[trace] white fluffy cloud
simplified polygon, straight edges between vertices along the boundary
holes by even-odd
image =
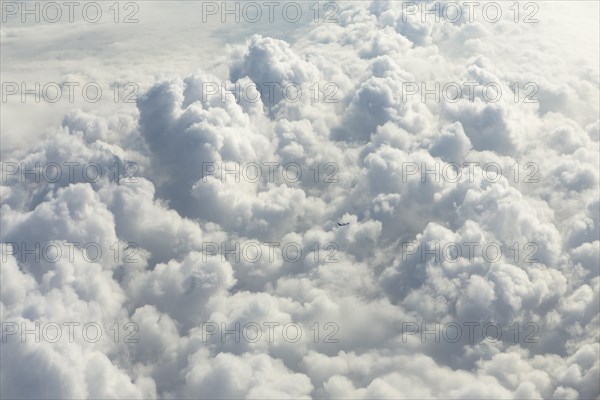
[[[157,68],[144,67],[139,80],[143,87],[135,107],[62,110],[60,122],[48,117],[45,133],[28,142],[11,136],[9,150],[3,150],[2,209],[2,342],[1,396],[8,398],[351,398],[599,398],[599,274],[600,255],[598,75],[597,48],[568,40],[587,40],[591,35],[573,27],[555,6],[540,3],[540,24],[514,24],[509,13],[498,23],[420,19],[395,1],[338,3],[335,24],[300,23],[291,30],[244,27],[245,34],[214,59],[215,69],[181,42],[156,59]],[[426,82],[429,89],[437,82],[492,83],[504,93],[498,102],[489,102],[481,88],[452,101],[421,101],[421,93],[404,98],[407,82]],[[407,330],[407,325],[430,328],[436,324],[479,324],[475,339],[465,335],[454,342]],[[472,258],[423,257],[410,243],[436,248],[452,244],[466,255],[472,242],[481,244]],[[22,179],[18,169],[53,163],[63,168],[59,179]],[[51,242],[64,249],[59,261],[37,260],[27,251]],[[520,95],[529,93],[523,83],[536,83],[538,103],[515,102],[512,83],[521,81]],[[271,83],[300,86],[303,94],[295,101],[265,89]],[[225,172],[257,164],[262,174],[256,179],[239,179]],[[499,341],[483,339],[480,326],[494,322],[504,333]],[[87,323],[97,323],[103,331],[99,341],[86,340],[80,329]],[[257,262],[245,252],[239,261],[220,253],[237,247],[261,253]],[[494,242],[503,255],[492,262],[481,246]],[[74,242],[95,245],[66,257],[65,249]],[[207,95],[206,86],[216,82],[227,88],[227,94]],[[55,343],[46,339],[57,323],[62,326],[63,339]],[[10,27],[1,29],[3,37],[30,36]],[[236,101],[236,87],[250,85],[248,96]],[[79,322],[71,343],[64,322]],[[160,63],[184,58],[186,70]],[[302,175],[287,176],[289,164],[299,167]],[[255,341],[245,337],[258,326],[262,335]],[[88,75],[100,80],[107,77],[93,67]],[[582,6],[571,12],[578,17],[591,13]],[[35,341],[35,323],[41,324],[42,340]],[[184,24],[177,32],[189,34],[194,28]],[[442,170],[457,179],[439,178]],[[216,41],[206,47],[216,53]],[[22,328],[31,330],[22,341]],[[147,17],[156,18],[154,5]],[[99,167],[101,176],[89,178]]]

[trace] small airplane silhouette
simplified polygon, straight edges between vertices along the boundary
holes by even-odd
[[[350,224],[350,222],[345,223],[339,222],[336,224],[341,227],[342,226],[346,226]]]

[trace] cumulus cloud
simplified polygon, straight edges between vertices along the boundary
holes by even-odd
[[[589,47],[580,43],[572,49],[570,40],[590,37],[563,21],[565,38],[543,24],[515,24],[510,12],[493,24],[478,15],[448,21],[431,2],[372,1],[332,3],[320,12],[334,11],[335,23],[298,23],[296,32],[250,26],[216,58],[213,69],[180,42],[171,53],[187,59],[185,72],[159,63],[154,70],[138,72],[144,85],[135,104],[118,110],[74,108],[48,120],[45,133],[24,144],[12,136],[10,149],[3,151],[1,217],[2,398],[325,398],[329,399],[418,398],[599,398],[599,262],[600,258],[598,66]],[[469,82],[475,89],[438,102],[431,92],[436,83]],[[549,4],[537,17],[558,23],[562,11]],[[591,12],[582,6],[569,11],[579,19]],[[3,40],[21,31],[2,27]],[[534,89],[537,102],[524,102]],[[60,328],[60,340],[48,340]],[[419,7],[430,11],[422,21]],[[89,76],[104,77],[95,67]],[[579,57],[580,47],[591,53]]]

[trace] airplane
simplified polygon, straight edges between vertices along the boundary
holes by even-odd
[[[344,223],[338,222],[337,225],[341,227],[342,226],[346,226],[350,224],[350,222]]]

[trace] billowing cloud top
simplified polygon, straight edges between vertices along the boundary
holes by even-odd
[[[552,32],[547,24],[561,20],[542,3],[538,24],[515,23],[509,13],[498,22],[421,18],[416,5],[393,1],[345,2],[335,7],[336,24],[298,23],[301,34],[256,32],[230,46],[218,67],[148,78],[134,106],[119,111],[71,109],[43,138],[3,151],[1,304],[2,324],[2,398],[225,398],[230,399],[305,398],[347,399],[412,398],[599,398],[599,269],[600,265],[598,63],[593,54],[570,58],[569,39]],[[442,90],[440,102],[420,89],[435,89],[435,82],[472,83],[474,90],[449,99]],[[36,164],[62,166],[59,179],[20,173]],[[35,259],[34,250],[51,242],[63,252],[61,257]],[[72,242],[91,246],[67,253]],[[64,337],[53,342],[57,323]],[[103,338],[90,341],[98,326]],[[19,35],[7,27],[1,37]],[[262,254],[257,261],[246,249]],[[463,336],[454,340],[457,325]]]

